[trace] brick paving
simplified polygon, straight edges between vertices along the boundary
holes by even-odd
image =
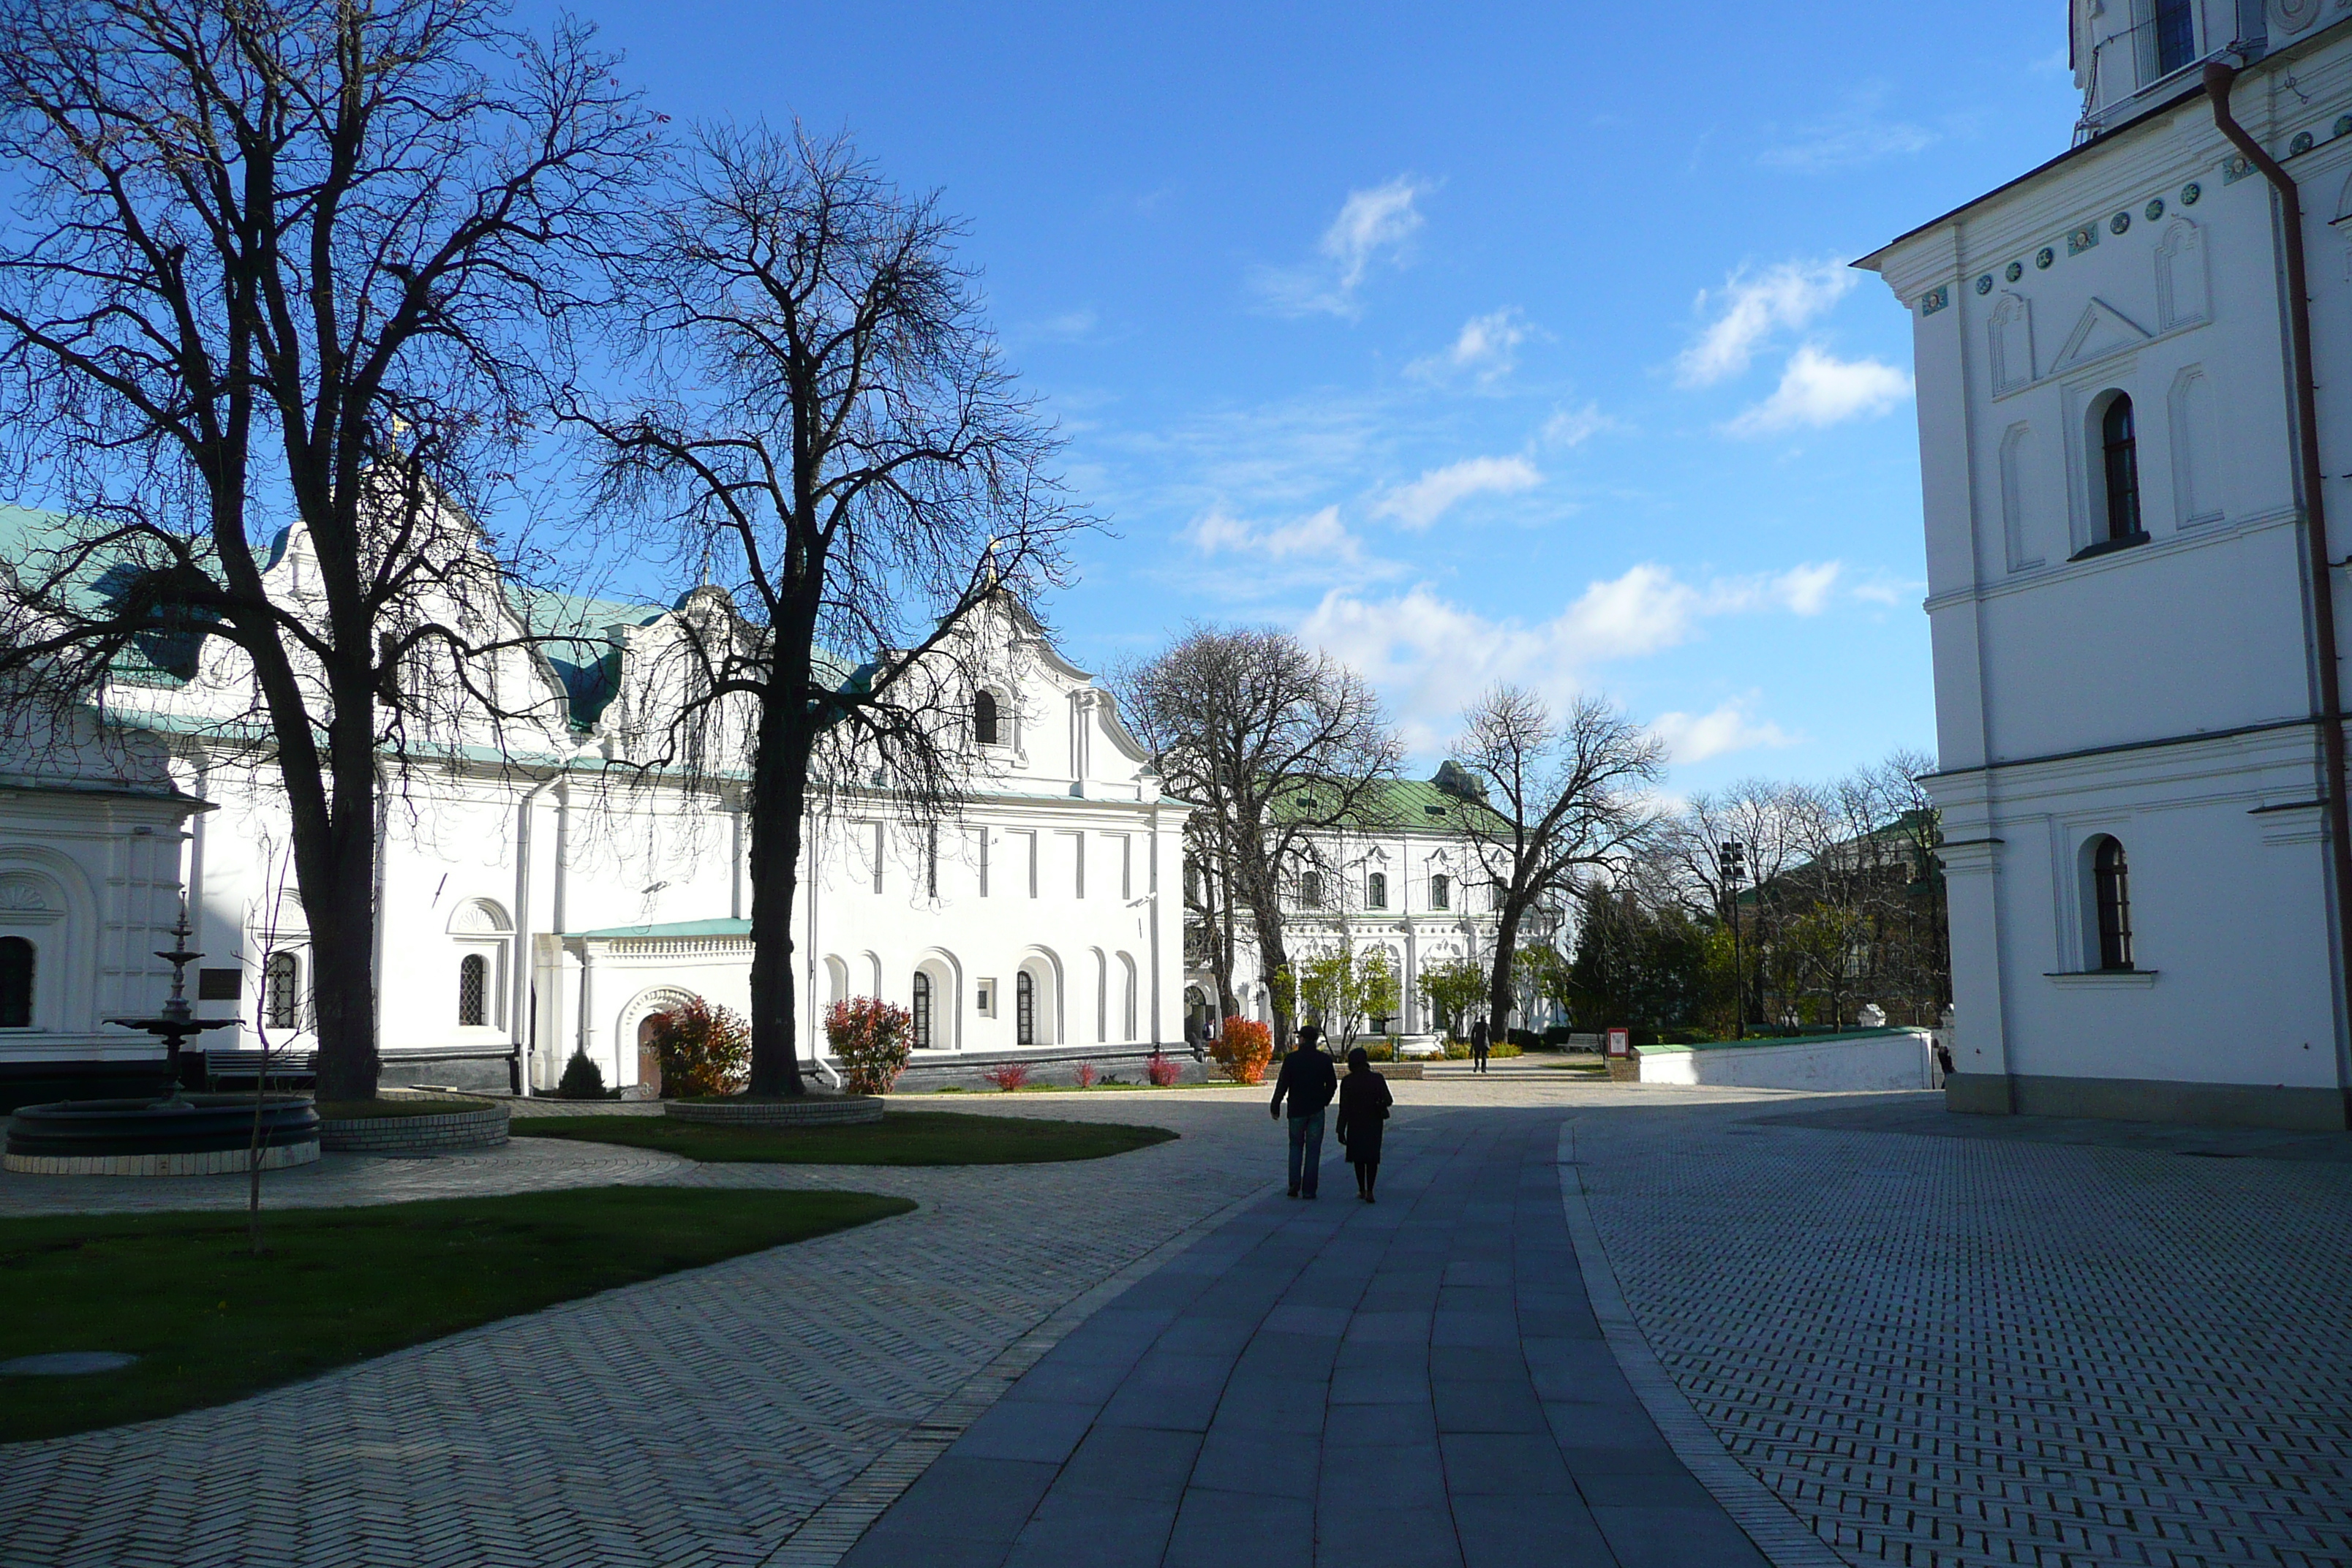
[[[1485,1108],[1567,1111],[1570,1205],[1621,1301],[1617,1348],[1652,1351],[1662,1390],[1838,1555],[1853,1564],[2317,1564],[2352,1561],[2352,1165],[2323,1147],[2053,1130],[2051,1142],[1917,1120],[1916,1101],[1589,1085],[1502,1075],[1399,1085],[1398,1151]],[[1255,1095],[1210,1092],[971,1100],[954,1109],[1164,1121],[1185,1138],[1103,1163],[956,1170],[690,1166],[644,1152],[533,1142],[438,1161],[330,1161],[269,1178],[272,1204],[357,1202],[621,1180],[830,1186],[905,1194],[922,1207],[876,1226],[553,1308],[212,1412],[0,1451],[0,1563],[828,1563],[892,1495],[1095,1310],[1278,1175],[1279,1152]],[[4,1179],[0,1213],[235,1205],[243,1179]]]

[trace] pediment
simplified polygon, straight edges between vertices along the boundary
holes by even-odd
[[[2095,298],[2089,302],[2061,350],[2049,374],[2061,373],[2142,344],[2154,336],[2112,306]]]

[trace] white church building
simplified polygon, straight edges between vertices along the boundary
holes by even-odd
[[[548,1090],[576,1050],[597,1063],[607,1084],[646,1089],[655,1070],[638,1038],[649,1016],[690,995],[746,1011],[751,955],[742,777],[719,758],[697,782],[631,766],[658,726],[662,656],[688,617],[730,613],[708,588],[669,606],[508,595],[505,634],[585,633],[594,645],[511,648],[496,675],[504,706],[541,716],[490,744],[448,744],[389,771],[379,863],[378,1010],[384,1081]],[[824,1056],[823,1008],[847,994],[880,995],[911,1010],[920,1064],[1001,1052],[1114,1055],[1182,1041],[1181,834],[1190,807],[1168,797],[1106,691],[1056,652],[1034,617],[1002,595],[970,624],[956,668],[981,672],[968,701],[969,768],[959,813],[929,827],[907,821],[886,791],[845,794],[811,824],[794,921],[803,1059]],[[184,887],[200,960],[197,1016],[237,1021],[205,1037],[207,1049],[308,1048],[310,942],[289,865],[287,818],[248,726],[249,678],[225,643],[202,643],[184,668],[123,668],[68,735],[18,733],[0,759],[0,1092],[74,1062],[152,1058],[152,1043],[103,1020],[152,1012],[168,987],[163,950]],[[303,598],[308,549],[299,530],[280,542],[266,582],[283,603]],[[0,525],[18,549],[55,521],[15,510]]]
[[[1939,753],[1934,778],[1949,879],[1957,1037],[1953,1109],[2343,1129],[2348,1103],[2345,807],[2336,679],[2352,537],[2352,26],[2345,0],[2072,0],[2073,58],[2084,108],[2074,147],[1857,263],[1878,272],[1913,314]],[[2224,133],[2204,83],[2213,60],[2241,71],[2226,100],[2260,159]],[[2289,238],[2305,247],[2313,363],[2299,363]],[[2300,237],[2290,236],[2267,160],[2300,202]]]

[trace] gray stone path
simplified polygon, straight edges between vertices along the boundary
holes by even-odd
[[[845,1559],[845,1568],[1332,1566],[1760,1565],[1766,1561],[1669,1449],[1602,1341],[1563,1221],[1555,1112],[1452,1117],[1394,1135],[1383,1202],[1361,1205],[1343,1168],[1327,1171],[1319,1202],[1265,1198],[1113,1301],[1051,1351],[885,1514]]]

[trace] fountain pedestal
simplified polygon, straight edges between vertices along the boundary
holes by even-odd
[[[210,1029],[231,1026],[236,1019],[195,1019],[184,994],[184,967],[202,953],[189,951],[187,913],[184,899],[173,951],[157,954],[173,963],[173,992],[154,1018],[109,1019],[110,1024],[142,1030],[165,1041],[169,1090],[162,1099],[112,1099],[59,1102],[19,1108],[10,1119],[1,1166],[26,1173],[161,1175],[220,1173],[306,1163],[320,1158],[319,1120],[310,1099],[299,1096],[263,1096],[257,1110],[253,1095],[184,1094],[179,1088],[180,1056],[185,1040]],[[260,1121],[257,1162],[255,1148],[257,1113]]]

